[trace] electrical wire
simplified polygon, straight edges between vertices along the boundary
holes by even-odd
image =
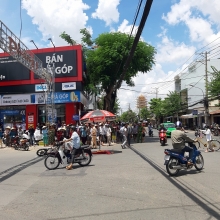
[[[124,60],[126,55],[126,51],[129,50],[129,45],[132,34],[137,20],[140,10],[143,0],[140,0],[137,7],[135,14],[135,16],[133,20],[133,24],[130,31],[130,35],[129,35],[127,43],[125,48],[123,52],[122,51],[123,57],[121,60],[120,64],[118,65],[116,73],[118,74],[120,70],[122,64]]]
[[[19,42],[21,38],[22,26],[22,15],[21,10],[22,6],[21,5],[22,5],[21,0],[20,0],[20,33]]]
[[[178,70],[172,73],[169,77],[174,74],[177,73],[182,66],[188,62],[193,56],[197,54],[198,55],[194,58],[194,62],[196,62],[196,58],[197,60],[200,56],[201,58],[201,53],[198,54],[198,52],[205,48],[211,44],[219,39],[220,37],[217,38],[205,46],[196,51],[189,59],[186,59],[188,60],[184,62],[184,64],[183,64],[177,69]],[[179,75],[191,65],[193,64],[191,63],[182,70],[181,71],[181,72],[176,75]],[[214,47],[219,44],[220,43],[216,44],[211,47],[210,48],[210,49]],[[166,88],[170,86],[171,85],[163,85],[167,87]],[[163,86],[162,85],[160,89],[162,89]],[[204,57],[203,58],[204,60]]]

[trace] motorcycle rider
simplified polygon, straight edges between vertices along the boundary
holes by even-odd
[[[164,127],[164,124],[161,124],[159,130],[160,133],[162,130],[165,132],[168,130]]]
[[[74,158],[76,151],[76,150],[80,148],[80,138],[77,132],[77,128],[75,126],[71,126],[70,129],[70,130],[72,133],[71,138],[65,140],[63,141],[67,143],[64,145],[68,147],[71,152],[72,159],[70,164],[67,166],[66,167],[67,170],[71,170],[73,166],[74,160],[76,158]]]
[[[172,144],[174,149],[177,149],[182,150],[183,154],[185,152],[189,152],[189,158],[187,164],[187,165],[191,165],[193,164],[192,162],[193,152],[193,148],[188,146],[185,146],[185,142],[189,142],[192,143],[196,141],[197,140],[192,139],[186,135],[186,134],[182,129],[182,127],[178,126],[176,126],[176,130],[173,130],[171,133],[171,138]]]

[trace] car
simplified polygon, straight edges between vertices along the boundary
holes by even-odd
[[[171,137],[171,132],[174,130],[176,130],[175,124],[171,122],[167,122],[163,123],[163,124],[167,131],[166,132],[167,137]]]

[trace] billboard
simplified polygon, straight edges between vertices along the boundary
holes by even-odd
[[[43,62],[43,67],[45,68],[54,66],[54,70],[55,78],[72,77],[77,76],[77,51],[75,50],[70,50],[66,51],[62,51],[50,52],[39,53],[35,55]],[[39,78],[37,77],[39,76],[35,75],[35,79]]]
[[[0,81],[6,81],[23,80],[29,80],[30,78],[30,73],[29,69],[25,67],[25,66],[18,62],[13,58],[10,56],[6,56],[4,57],[0,57],[0,72],[2,76],[1,80]]]

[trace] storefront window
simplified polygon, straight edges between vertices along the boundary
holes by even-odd
[[[8,126],[12,127],[15,126],[22,126],[24,129],[26,125],[25,123],[26,123],[25,115],[26,116],[25,110],[25,106],[8,106],[6,107],[0,107],[0,124],[1,128],[3,126],[4,128]]]

